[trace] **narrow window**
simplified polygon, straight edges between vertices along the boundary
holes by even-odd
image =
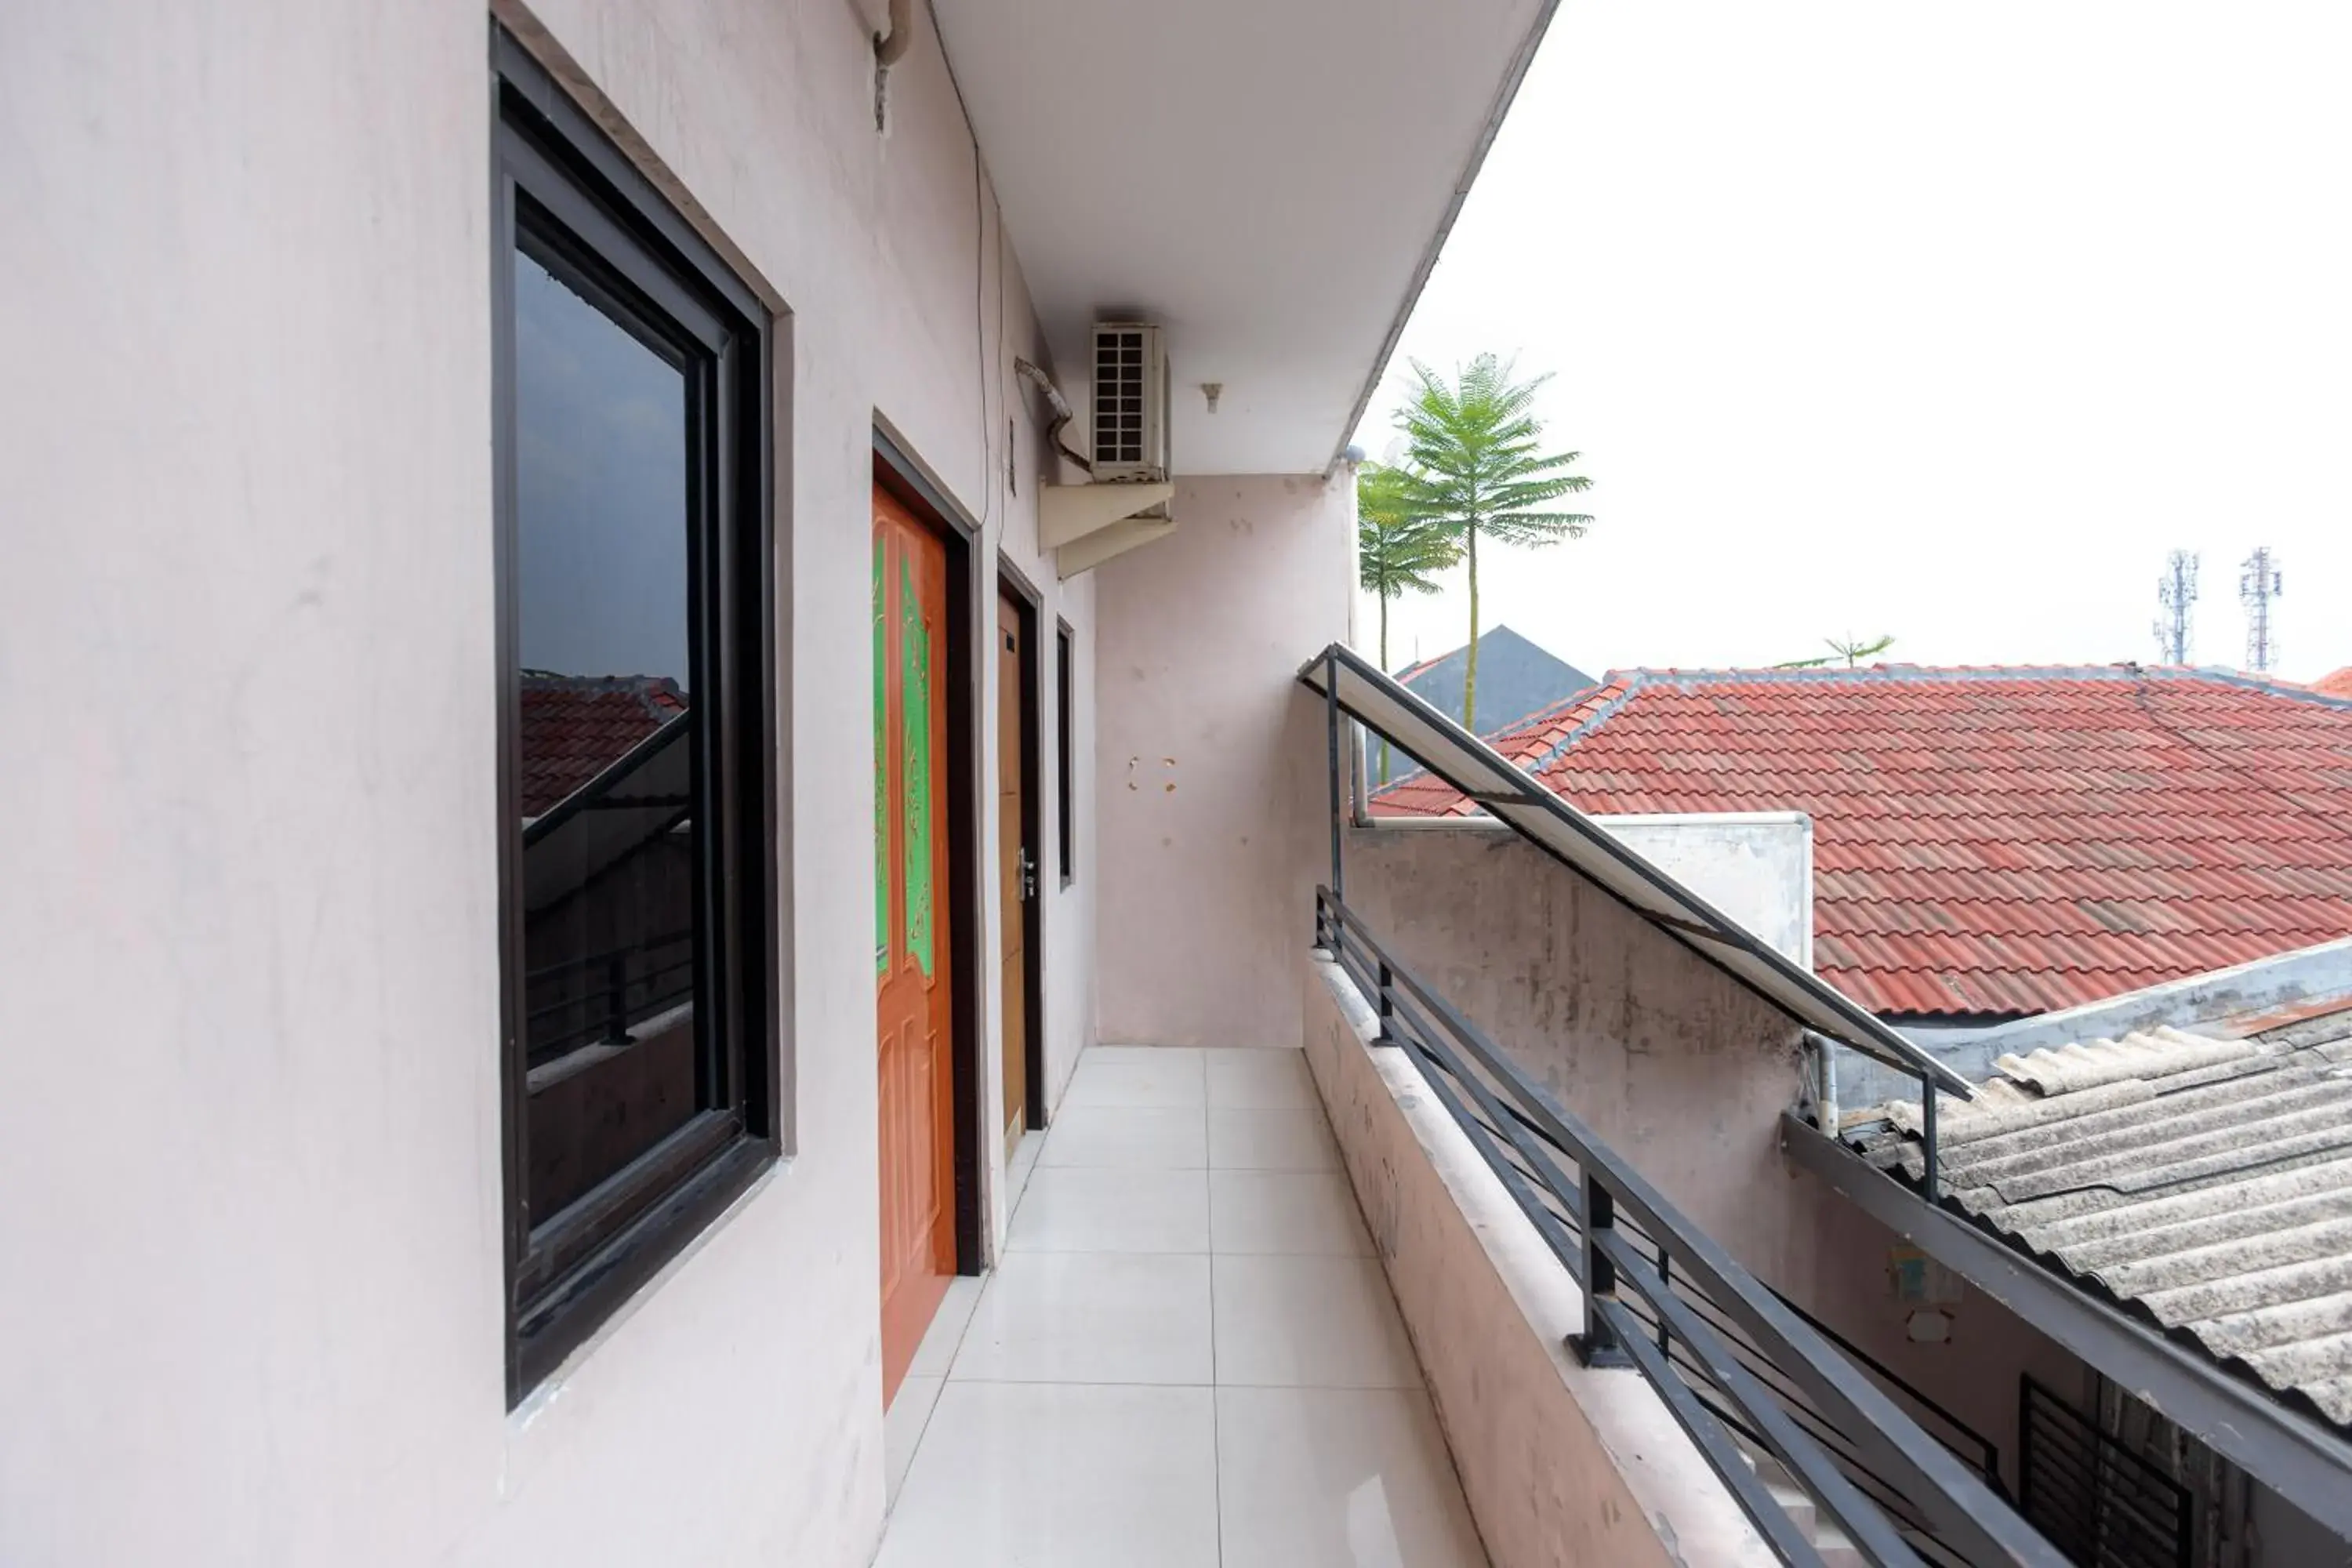
[[[1066,889],[1074,883],[1076,866],[1076,818],[1074,791],[1075,758],[1075,681],[1073,633],[1066,623],[1056,623],[1057,818],[1060,884]]]
[[[773,700],[767,591],[765,310],[503,35],[495,247],[501,679],[502,911],[509,1253],[509,1399],[520,1398],[774,1157],[778,1116],[769,912]]]

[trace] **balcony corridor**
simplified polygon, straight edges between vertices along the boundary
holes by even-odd
[[[1053,1129],[1025,1140],[1013,1169],[1016,1203],[1003,1265],[989,1278],[957,1281],[888,1414],[887,1429],[894,1505],[877,1568],[1483,1568],[1484,1557],[1420,1374],[1300,1052],[1104,1047],[1082,1058]]]

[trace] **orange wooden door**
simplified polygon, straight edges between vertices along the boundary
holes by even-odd
[[[1025,1130],[1028,997],[1026,984],[1026,914],[1035,865],[1026,844],[1023,764],[1026,754],[1023,674],[1026,651],[1019,606],[1008,597],[1000,596],[997,630],[1001,953],[1001,1043],[1007,1152]]]
[[[873,591],[876,874],[882,1342],[886,1405],[894,1394],[955,1271],[951,973],[950,933],[946,689],[948,563],[942,542],[898,501],[877,488],[874,497]]]

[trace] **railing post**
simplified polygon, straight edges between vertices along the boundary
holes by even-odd
[[[2031,1415],[2032,1379],[2029,1374],[2021,1374],[2019,1394],[2019,1469],[2018,1507],[2021,1514],[2030,1509],[2032,1502],[2032,1479],[2034,1474],[2033,1422]]]
[[[1588,1167],[1581,1177],[1584,1260],[1585,1324],[1582,1333],[1571,1337],[1571,1345],[1585,1365],[1599,1368],[1632,1366],[1633,1362],[1618,1340],[1616,1331],[1603,1308],[1617,1301],[1616,1273],[1613,1262],[1598,1242],[1600,1237],[1613,1229],[1613,1198]]]
[[[1921,1079],[1923,1094],[1922,1106],[1923,1141],[1925,1162],[1923,1179],[1923,1195],[1929,1204],[1939,1203],[1939,1176],[1937,1089],[1932,1079],[1923,1074]]]
[[[1671,1258],[1662,1240],[1658,1245],[1659,1280],[1661,1290],[1671,1291]],[[1670,1355],[1670,1338],[1666,1314],[1659,1312],[1656,1337],[1657,1346],[1662,1355]]]
[[[1392,1031],[1391,1023],[1394,1014],[1392,995],[1393,976],[1386,957],[1377,959],[1376,973],[1377,985],[1376,1006],[1379,1030],[1372,1044],[1382,1046],[1393,1046],[1399,1043]]]
[[[628,1042],[626,1010],[626,955],[625,952],[613,954],[605,961],[606,979],[606,1026],[604,1043],[624,1044]]]
[[[1328,799],[1330,814],[1331,889],[1335,900],[1344,905],[1345,896],[1342,854],[1343,810],[1339,760],[1339,723],[1337,696],[1337,667],[1336,644],[1327,647],[1326,667]]]

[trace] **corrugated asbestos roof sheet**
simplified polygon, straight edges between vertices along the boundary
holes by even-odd
[[[1917,1016],[2021,1016],[2063,1009],[2352,933],[2352,701],[2229,672],[2168,668],[1950,668],[1886,666],[1859,669],[1612,672],[1606,683],[1491,742],[1497,752],[1580,809],[1596,814],[1803,810],[1815,824],[1815,967],[1823,977],[1874,1013]],[[1438,780],[1422,774],[1379,792],[1375,816],[1467,815],[1475,806]]]
[[[2352,997],[2312,1016],[2241,1021],[2260,1031],[2239,1038],[2163,1028],[2000,1058],[1975,1102],[1941,1101],[1937,1148],[1945,1199],[2016,1241],[2048,1265],[2184,1335],[2277,1393],[2298,1396],[2338,1426],[2352,1427]],[[1864,1152],[1917,1179],[1925,1168],[1917,1104],[1899,1101],[1885,1109],[1894,1129],[1864,1140]]]

